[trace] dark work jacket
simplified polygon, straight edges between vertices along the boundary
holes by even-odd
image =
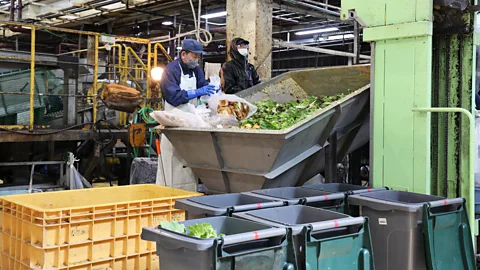
[[[194,73],[197,81],[197,89],[209,84],[205,79],[204,71],[198,66],[193,70],[190,69],[178,58],[167,65],[163,72],[162,77],[160,84],[163,99],[173,106],[178,106],[189,102],[186,90],[180,88],[180,78],[182,73],[180,68],[179,63],[182,65],[183,73],[192,77]]]
[[[248,63],[247,58],[240,54],[237,50],[232,48],[230,51],[231,60],[224,64],[222,68],[223,72],[224,82],[224,89],[225,93],[230,94],[234,94],[248,88],[260,83],[261,82],[258,74],[254,66]]]

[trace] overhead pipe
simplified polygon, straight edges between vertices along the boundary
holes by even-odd
[[[17,26],[10,25],[6,27],[11,31],[14,32],[22,33],[26,33],[30,34],[31,32],[31,30],[29,29],[25,29],[21,27]],[[15,19],[15,0],[10,0],[10,15],[9,19],[10,21],[14,21]],[[18,0],[19,4],[18,12],[17,15],[17,19],[18,21],[22,19],[22,13],[21,9],[23,8],[23,5],[21,0]]]
[[[175,40],[173,39],[169,41],[169,50],[170,56],[172,59],[175,58],[175,53],[176,49],[175,44]],[[169,30],[170,36],[170,38],[172,38],[176,36],[176,31],[175,27],[172,26],[170,32]]]
[[[10,0],[10,16],[9,20],[12,21],[14,21],[15,7],[15,0]]]
[[[323,8],[322,8],[318,6],[295,0],[282,0],[285,2],[291,3],[291,4],[303,6],[305,7],[319,11],[321,11],[328,14],[340,17],[340,13]]]
[[[22,0],[16,0],[18,1],[17,4],[18,2],[17,7],[17,21],[21,21],[22,19],[22,15],[23,5]]]
[[[340,10],[342,9],[339,7],[335,6],[324,3],[318,1],[308,0],[302,0],[308,3],[319,5],[324,7],[333,9],[341,11]]]
[[[177,33],[176,30],[177,29],[173,26],[169,26],[161,25],[160,28],[163,29],[168,30],[169,32],[167,39],[175,37]],[[169,53],[172,58],[172,60],[175,56],[175,49],[176,51],[175,44],[175,39],[174,41],[173,39],[169,41]],[[162,37],[153,38],[150,40],[160,40],[165,39],[163,35]]]
[[[320,48],[314,47],[295,44],[281,41],[277,40],[274,40],[273,43],[275,45],[288,48],[294,48],[302,50],[315,52],[332,55],[348,57],[357,57],[357,55],[353,53],[339,51],[335,50]],[[364,55],[359,55],[359,58],[363,59],[367,59],[370,60],[372,56]]]

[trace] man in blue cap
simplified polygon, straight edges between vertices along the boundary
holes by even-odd
[[[206,95],[211,95],[215,93],[215,87],[207,82],[203,71],[199,66],[200,57],[203,52],[203,48],[199,41],[191,39],[185,39],[183,42],[180,57],[168,64],[165,69],[160,84],[163,98],[165,102],[165,110],[171,110],[174,108],[180,109],[184,111],[188,111],[187,102],[197,106],[197,98]]]
[[[215,93],[215,87],[209,84],[205,79],[204,73],[199,66],[200,57],[203,52],[203,47],[198,41],[186,38],[183,42],[180,57],[168,64],[165,68],[160,83],[164,104],[165,111],[169,111],[175,108],[188,112],[188,102],[197,107],[197,98],[207,95],[211,95]],[[169,140],[162,133],[161,140],[161,153],[157,174],[157,184],[192,191],[197,191],[197,180],[191,169],[185,166],[186,162],[177,152]]]

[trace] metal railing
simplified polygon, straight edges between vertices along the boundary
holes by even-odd
[[[30,52],[23,52],[13,51],[0,54],[0,62],[11,61],[29,64],[30,69],[29,92],[29,118],[28,125],[0,125],[0,129],[27,129],[31,131],[35,129],[48,128],[48,126],[35,126],[35,98],[39,96],[44,96],[55,95],[48,93],[35,93],[35,74],[37,67],[46,65],[50,62],[56,62],[57,65],[66,64],[73,64],[69,62],[65,63],[58,60],[59,56],[87,53],[87,68],[93,68],[93,93],[85,95],[71,94],[63,93],[56,96],[69,97],[73,96],[93,100],[93,114],[92,118],[93,122],[97,122],[97,114],[99,106],[99,87],[102,83],[98,83],[99,71],[99,52],[105,50],[112,51],[114,62],[101,67],[106,67],[106,74],[111,70],[109,76],[118,74],[118,83],[125,85],[130,80],[136,88],[142,90],[144,97],[150,99],[152,94],[150,72],[152,60],[157,66],[158,50],[166,57],[168,61],[172,60],[162,45],[157,42],[153,47],[149,40],[140,38],[119,36],[104,35],[100,33],[60,28],[6,21],[0,21],[0,27],[9,28],[23,28],[22,32],[30,30]],[[79,50],[64,53],[60,52],[57,54],[44,54],[36,52],[38,45],[36,39],[38,31],[43,31],[76,34],[87,37],[94,42],[90,43],[87,49],[82,49],[79,41]],[[147,54],[146,61],[139,56],[132,47],[127,44],[142,44],[147,47],[146,54]],[[109,46],[99,46],[99,39],[103,36],[107,36],[114,37],[117,43]],[[127,115],[123,113],[120,124],[126,124],[127,120]],[[2,92],[1,96],[15,94],[14,88],[11,92]],[[142,87],[138,81],[146,79],[146,87]],[[68,104],[68,106],[76,106],[76,104]],[[116,82],[117,78],[113,76]],[[64,107],[64,111],[68,109]],[[28,93],[21,93],[24,95]]]

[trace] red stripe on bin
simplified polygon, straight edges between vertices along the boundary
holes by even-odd
[[[446,207],[447,203],[447,200],[444,200],[444,204]]]
[[[367,192],[371,192],[371,189],[367,189]]]
[[[259,235],[258,232],[254,232],[254,240],[258,240],[259,239]]]
[[[257,203],[257,209],[261,209],[262,207],[260,203]]]
[[[328,196],[326,195],[324,195],[325,200],[328,200]]]
[[[334,228],[337,228],[339,226],[338,221],[334,220],[333,223],[334,221]]]

